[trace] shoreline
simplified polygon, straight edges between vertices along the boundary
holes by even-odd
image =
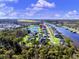
[[[73,32],[77,32],[75,33],[79,34],[79,31],[72,28],[66,27],[68,26],[63,26],[63,27],[68,29],[69,30]]]

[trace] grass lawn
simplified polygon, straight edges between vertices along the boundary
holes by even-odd
[[[34,25],[31,25],[27,28],[31,28],[35,26]]]
[[[20,22],[36,22],[38,21],[32,20],[17,20]]]
[[[55,37],[51,28],[49,28],[46,24],[46,27],[50,37],[50,41],[55,44],[59,45],[60,42],[58,38]]]
[[[23,42],[26,42],[28,40],[29,36],[27,35],[23,38]]]
[[[24,37],[22,42],[23,42],[27,45],[25,46],[30,46],[30,48],[33,44],[31,42],[29,43],[27,42],[29,37],[31,36],[27,35]]]

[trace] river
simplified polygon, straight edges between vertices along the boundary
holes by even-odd
[[[75,46],[79,47],[79,34],[71,32],[72,31],[65,29],[67,28],[55,26],[54,24],[48,24],[51,26],[55,28],[58,32],[63,33],[61,34],[71,39],[75,44],[73,45],[77,45]]]

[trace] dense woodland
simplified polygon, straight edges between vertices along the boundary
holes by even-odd
[[[65,41],[69,44],[67,46],[63,45],[59,44],[61,45],[49,45],[47,44],[43,45],[43,43],[40,47],[38,43],[32,43],[35,44],[31,47],[28,47],[24,44],[26,43],[20,44],[18,43],[23,40],[21,39],[26,36],[26,34],[27,36],[29,32],[24,31],[23,29],[19,28],[20,29],[9,30],[5,30],[0,32],[0,59],[79,59],[79,49],[73,46],[73,45],[70,40],[66,39]]]

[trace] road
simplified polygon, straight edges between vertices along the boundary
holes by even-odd
[[[50,27],[46,24],[45,25],[47,30],[49,34],[51,43],[59,45],[60,41],[59,39],[54,36],[52,28]]]

